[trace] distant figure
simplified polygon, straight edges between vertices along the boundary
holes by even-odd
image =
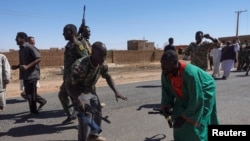
[[[248,40],[246,40],[241,44],[240,49],[238,53],[238,62],[237,71],[245,71],[246,69],[246,62],[248,59],[248,50],[247,52],[248,48],[247,50],[248,46]]]
[[[33,36],[29,36],[28,38],[28,42],[32,45],[35,46],[35,38]]]
[[[164,52],[168,50],[172,50],[176,51],[176,49],[174,45],[173,46],[174,40],[171,36],[168,40],[169,44],[164,47]]]
[[[239,38],[235,38],[237,39],[234,39],[232,45],[233,43],[233,47],[234,45],[236,50],[236,55],[234,61],[235,59],[234,64],[234,65],[232,69],[234,70],[236,67],[236,71],[237,69],[236,63],[239,61],[237,57],[239,55],[240,47],[240,42]],[[239,63],[238,62],[238,64],[239,64]]]
[[[80,31],[81,29],[81,35],[77,35],[79,40],[81,41],[85,49],[86,47],[87,50],[89,55],[90,53],[91,55],[91,43],[89,42],[90,34],[91,36],[90,31],[91,33],[89,26],[84,25],[86,26],[81,26],[79,30]]]
[[[228,41],[225,47],[222,48],[221,60],[221,64],[223,71],[223,75],[222,79],[226,80],[229,76],[232,69],[233,67],[234,69],[234,65],[236,57],[236,53],[238,50],[239,49],[237,45],[233,44],[229,41]]]
[[[210,51],[208,53],[208,57],[210,70],[213,70],[213,54],[211,53],[212,49],[210,49]]]
[[[250,67],[250,45],[247,45],[245,48],[247,54],[245,59],[246,59],[245,63],[246,61],[245,66],[246,67],[244,67],[246,72],[245,75],[248,76],[249,75]]]
[[[210,51],[210,55],[213,56],[213,66],[214,66],[213,70],[212,77],[216,78],[220,77],[221,61],[220,63],[221,57],[221,53],[222,47],[221,49],[222,43],[221,44],[219,40],[218,42],[217,40],[218,44],[214,46],[214,48]]]
[[[28,42],[35,47],[35,38],[33,36],[29,36],[28,38]],[[40,88],[40,83],[38,79],[37,84],[37,88]]]
[[[20,89],[22,92],[21,91],[21,95],[26,101],[27,99],[27,95],[25,94],[23,81],[24,80],[20,79]],[[34,46],[35,48],[35,38],[33,36],[29,36],[28,39],[28,43]],[[38,79],[37,82],[37,88],[40,88],[40,83]]]
[[[197,31],[195,35],[196,42],[191,42],[189,46],[187,48],[187,54],[191,56],[191,64],[195,65],[201,68],[206,71],[208,67],[208,62],[207,55],[209,51],[213,46],[213,43],[211,43],[206,41],[202,42],[203,38],[206,38],[212,40],[214,42],[216,42],[216,39],[211,37],[209,34],[204,34],[204,36],[202,31]]]
[[[25,93],[27,94],[29,105],[30,110],[31,114],[38,114],[38,112],[47,102],[47,100],[46,100],[39,95],[37,93],[37,82],[40,78],[40,68],[39,64],[41,60],[41,56],[40,53],[36,47],[28,43],[27,41],[28,35],[24,32],[18,32],[16,36],[16,42],[20,49],[19,50],[19,64],[17,65],[13,65],[10,67],[14,70],[19,69],[20,71],[20,76],[19,78],[23,80]],[[40,104],[37,109],[36,101]]]
[[[9,62],[6,56],[2,54],[0,54],[0,67],[1,65],[0,70],[0,111],[4,110],[6,106],[6,87],[9,82],[11,77],[11,73],[10,66]]]

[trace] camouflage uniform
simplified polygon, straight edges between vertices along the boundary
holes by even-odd
[[[246,73],[245,74],[247,77],[249,75],[250,67],[250,46],[246,46],[248,47],[245,47],[247,54],[245,60],[246,60],[246,64],[245,67],[246,65],[245,69]]]
[[[65,82],[66,78],[69,77],[69,76],[71,72],[71,66],[75,61],[76,60],[82,57],[88,56],[87,49],[83,47],[82,43],[80,41],[76,41],[78,42],[72,43],[68,42],[66,46],[65,45],[64,60],[64,69],[63,78],[63,82],[60,88],[60,90],[58,94],[59,99],[63,107],[64,111],[68,117],[72,114],[73,109],[68,107],[70,102],[68,95],[66,91]]]
[[[247,55],[247,51],[246,47],[244,48],[240,47],[240,50],[238,52],[238,62],[237,71],[241,71],[245,65],[245,64],[247,60],[246,61]]]
[[[187,51],[188,55],[192,56],[191,57],[191,62],[192,64],[197,66],[201,68],[206,71],[208,66],[208,62],[207,55],[209,51],[209,49],[211,49],[213,47],[214,43],[210,43],[205,41],[206,42],[203,42],[199,44],[197,44],[193,42],[188,46]]]
[[[90,53],[91,55],[91,45],[89,41],[87,39],[83,38],[80,40],[82,42],[83,46],[87,49],[89,55]]]
[[[108,68],[107,64],[100,65],[96,67],[91,64],[90,60],[90,56],[83,58],[76,60],[76,61],[72,66],[72,70],[71,77],[69,77],[66,81],[66,88],[69,95],[73,97],[73,99],[77,100],[78,96],[84,97],[83,98],[83,100],[89,104],[101,113],[101,107],[99,99],[96,93],[95,92],[95,86],[97,82],[101,75],[104,79],[105,78],[111,77],[108,72]],[[79,140],[83,140],[87,138],[89,134],[99,134],[97,133],[90,133],[89,126],[85,124],[84,123],[82,119],[83,118],[78,118],[79,122],[78,130],[78,134]],[[95,118],[94,120],[99,127],[101,128],[101,119],[99,118]],[[87,116],[93,121],[92,117],[94,117],[90,114]]]

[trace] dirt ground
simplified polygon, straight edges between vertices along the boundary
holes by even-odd
[[[161,71],[160,67],[160,63],[141,63],[139,64],[121,64],[123,65],[115,64],[108,64],[109,66],[109,71],[111,75],[114,80],[115,84],[122,84],[154,80],[159,80],[160,78]],[[59,67],[51,67],[49,68],[41,68],[41,73],[40,88],[38,88],[38,92],[39,94],[43,94],[55,92],[58,92],[62,81],[61,68]],[[18,75],[19,75],[17,70],[13,71],[12,72],[12,79],[11,81],[7,86],[6,98],[15,97],[19,97],[21,92],[20,87],[20,83],[18,79]],[[105,79],[102,78],[101,77],[97,83],[97,86],[105,86],[107,85]]]

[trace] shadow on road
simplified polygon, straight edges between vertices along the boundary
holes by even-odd
[[[235,75],[238,77],[248,77],[248,76],[244,74],[239,74],[241,75]]]
[[[38,124],[34,123],[37,121],[34,119],[41,119],[45,120],[51,118],[53,119],[65,116],[63,111],[61,110],[53,110],[49,111],[41,111],[36,115],[32,114],[31,115],[29,111],[25,112],[18,113],[14,114],[9,114],[1,115],[0,117],[0,121],[9,120],[14,120],[12,128],[5,132],[0,132],[0,137],[3,136],[10,136],[17,137],[28,136],[45,134],[58,133],[62,132],[63,130],[72,129],[76,129],[76,125],[64,125],[60,124],[48,125]],[[19,126],[16,124],[24,124],[26,125],[17,127]],[[30,122],[30,126],[29,124]]]
[[[3,120],[13,120],[15,121],[14,124],[16,123],[31,122],[35,122],[31,119],[33,118],[38,119],[43,119],[56,118],[65,116],[62,110],[54,110],[50,111],[40,111],[39,114],[35,115],[34,114],[30,114],[30,112],[29,111],[25,112],[18,113],[14,114],[5,114],[0,116],[0,121]]]
[[[18,103],[27,102],[25,100],[15,99],[7,99],[6,102],[8,104],[14,104]]]
[[[214,80],[224,80],[226,79],[220,78],[214,78]]]
[[[146,137],[144,141],[160,141],[166,138],[166,135],[164,134],[158,134],[151,137],[147,138]]]
[[[4,133],[5,132],[1,132],[0,135],[0,137],[6,135],[14,137],[20,137],[36,135],[48,134],[55,133],[59,133],[65,130],[76,128],[76,126],[75,125],[71,126],[65,126],[61,124],[55,125],[48,125],[38,124],[34,124],[32,125],[28,125],[20,127],[16,127],[12,128],[8,131]]]
[[[141,110],[143,108],[150,108],[151,109],[156,108],[160,108],[160,104],[145,104],[140,106],[136,109],[139,110]]]

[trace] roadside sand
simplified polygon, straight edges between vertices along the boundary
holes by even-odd
[[[156,80],[160,80],[160,76],[161,72],[160,65],[159,63],[142,63],[140,64],[125,64],[121,65],[117,64],[108,64],[110,69],[109,70],[111,75],[114,80],[115,84],[122,84],[139,82],[144,81]],[[42,94],[58,92],[62,81],[61,68],[59,67],[53,67],[49,68],[41,68],[41,73],[40,88],[38,88],[38,93],[42,95]],[[7,85],[7,93],[6,91],[7,98],[14,97],[19,97],[21,92],[20,88],[20,84],[18,78],[18,71],[12,71],[12,78],[11,82]],[[101,77],[97,83],[97,87],[100,86],[105,86],[107,85],[105,79],[102,78]]]

